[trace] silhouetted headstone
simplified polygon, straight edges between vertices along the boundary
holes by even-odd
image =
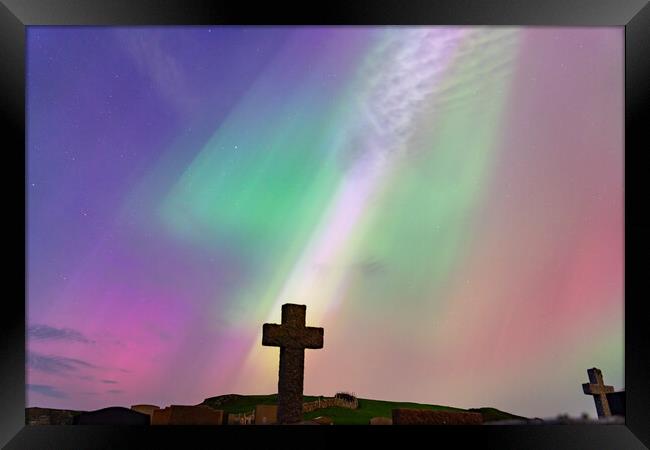
[[[305,348],[314,349],[319,349],[323,347],[323,340],[324,332],[323,328],[305,327],[306,305],[284,304],[282,308],[282,324],[264,324],[262,345],[280,347],[279,377],[278,386],[278,420],[279,424],[296,423],[302,421],[303,399],[304,367],[304,352]]]
[[[607,393],[613,393],[615,389],[611,386],[605,386],[601,370],[596,368],[592,368],[587,370],[590,383],[583,383],[583,392],[588,395],[593,395],[598,415],[599,418],[611,416],[612,415],[607,397]]]
[[[480,425],[484,422],[481,413],[467,412],[441,411],[435,410],[398,408],[392,410],[392,424],[397,425]]]
[[[226,418],[227,416],[226,423],[228,425],[248,425],[253,424],[255,413],[252,411],[248,413],[244,412],[245,413],[226,413]]]
[[[73,422],[76,425],[150,425],[150,416],[124,407],[110,407],[94,411],[84,412],[74,417]]]
[[[273,424],[277,423],[278,408],[277,405],[257,405],[255,409],[255,418],[254,420],[256,425],[264,425]]]
[[[155,410],[153,412],[152,425],[223,425],[223,411],[213,409],[205,405],[191,406],[193,405],[172,405],[163,409]]]
[[[151,425],[169,425],[171,414],[171,408],[167,407],[163,409],[154,410],[152,414],[151,421]]]

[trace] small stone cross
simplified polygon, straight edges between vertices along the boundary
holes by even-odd
[[[582,384],[584,393],[588,395],[593,395],[598,415],[599,418],[610,416],[612,415],[610,409],[606,394],[614,392],[613,386],[605,386],[601,370],[596,368],[592,368],[587,370],[590,383],[586,383]]]

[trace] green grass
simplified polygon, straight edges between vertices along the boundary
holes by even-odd
[[[401,408],[423,409],[449,411],[465,411],[461,409],[437,405],[422,404],[407,402],[394,402],[364,399],[359,399],[359,407],[355,410],[337,407],[321,409],[305,414],[305,419],[311,419],[320,416],[326,416],[332,419],[334,424],[357,425],[365,425],[369,424],[370,419],[374,417],[392,417],[392,409]]]
[[[220,409],[228,413],[235,413],[250,412],[254,410],[256,405],[277,404],[277,394],[272,394],[268,395],[236,395],[236,398],[232,401],[222,401],[230,396],[219,396],[206,399],[203,403],[216,409]],[[304,396],[302,401],[307,402],[317,400],[318,396]]]
[[[458,408],[436,405],[407,402],[395,402],[366,399],[359,399],[359,406],[356,410],[336,407],[320,409],[303,415],[306,420],[313,419],[320,416],[325,416],[331,418],[335,425],[367,425],[372,417],[392,417],[392,409],[399,408],[406,408],[462,412],[467,411],[480,412],[486,421],[510,419],[523,419],[523,417],[504,412],[494,408],[475,408],[468,410]],[[254,411],[256,405],[263,404],[277,404],[277,394],[269,395],[253,395],[219,396],[206,399],[203,403],[229,413],[237,413]],[[304,396],[304,402],[317,400],[318,396]]]

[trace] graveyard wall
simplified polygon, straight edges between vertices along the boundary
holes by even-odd
[[[308,413],[320,409],[328,408],[333,407],[339,407],[351,409],[358,409],[358,400],[349,401],[344,399],[333,397],[335,398],[322,398],[318,400],[310,402],[303,403],[303,413]]]

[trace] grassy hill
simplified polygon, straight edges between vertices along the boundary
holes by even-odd
[[[222,410],[228,413],[236,413],[249,412],[255,409],[255,405],[277,404],[277,394],[265,395],[249,395],[229,394],[205,399],[202,403],[213,408]],[[318,399],[318,396],[303,396],[303,402],[310,402]]]
[[[311,419],[321,416],[326,416],[332,419],[336,425],[367,425],[372,417],[392,417],[391,410],[397,408],[427,409],[431,410],[480,412],[483,416],[485,421],[516,419],[524,419],[523,417],[504,412],[494,408],[474,408],[468,410],[444,406],[406,402],[395,402],[366,399],[359,399],[359,407],[355,410],[337,407],[320,409],[303,415],[305,419]],[[233,394],[208,398],[203,403],[216,409],[220,409],[226,412],[233,413],[250,412],[259,404],[277,404],[277,394],[265,395],[240,395]],[[304,402],[316,401],[318,396],[304,396]]]

